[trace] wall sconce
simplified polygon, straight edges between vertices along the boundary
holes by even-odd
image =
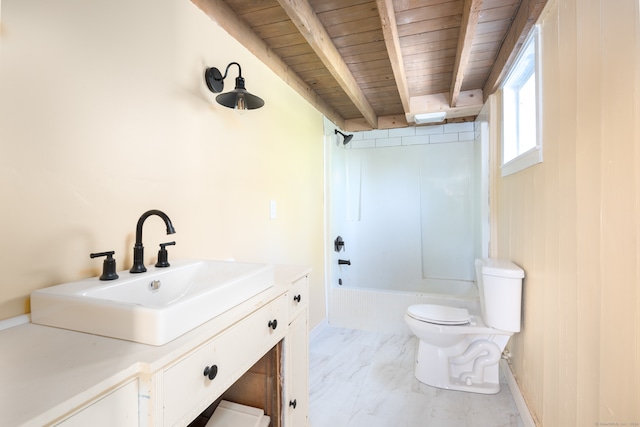
[[[338,134],[342,135],[344,139],[343,142],[344,145],[348,144],[350,142],[354,135],[352,134],[345,134],[340,131],[336,129],[335,128],[335,132],[336,136]]]
[[[261,108],[265,102],[261,98],[250,93],[245,88],[245,81],[241,74],[241,66],[236,62],[231,62],[226,68],[224,77],[217,68],[214,67],[205,69],[205,81],[209,90],[214,93],[221,93],[224,87],[224,80],[227,76],[230,67],[233,65],[238,65],[239,72],[234,90],[226,93],[221,94],[216,97],[216,101],[220,104],[226,107],[239,110],[247,110]]]

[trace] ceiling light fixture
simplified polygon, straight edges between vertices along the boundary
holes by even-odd
[[[444,121],[446,117],[446,111],[441,111],[439,112],[435,112],[415,114],[414,119],[416,124],[438,123]]]
[[[245,88],[245,81],[241,74],[241,66],[236,62],[231,62],[226,68],[224,77],[217,68],[213,67],[205,69],[205,81],[209,90],[214,93],[221,93],[224,87],[224,80],[227,76],[230,67],[233,65],[238,65],[239,72],[234,90],[226,93],[221,94],[216,97],[216,101],[220,104],[226,107],[239,110],[247,110],[260,108],[266,103],[261,98],[248,92]]]
[[[344,139],[343,141],[343,145],[345,145],[349,143],[353,137],[355,135],[351,134],[345,134],[342,132],[336,129],[335,128],[335,132],[336,136],[338,134],[342,135]]]

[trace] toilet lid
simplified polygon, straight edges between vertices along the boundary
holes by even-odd
[[[461,325],[468,324],[471,318],[467,309],[439,305],[425,304],[421,304],[417,305],[413,305],[408,308],[408,314],[413,317],[419,320],[437,324],[448,325]]]

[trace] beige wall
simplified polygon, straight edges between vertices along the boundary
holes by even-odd
[[[616,422],[620,425],[637,425],[640,421],[640,137],[640,26],[637,0],[559,0],[551,1],[542,19],[544,163],[504,178],[494,169],[492,205],[494,217],[492,255],[512,259],[526,270],[523,303],[523,331],[512,339],[512,368],[537,421],[543,426],[590,426]]]
[[[311,265],[311,327],[325,317],[323,261],[323,141],[322,116],[188,0],[152,1],[3,0],[0,45],[0,184],[1,205],[0,248],[0,319],[29,312],[28,297],[32,290],[99,274],[102,261],[89,259],[90,252],[115,250],[119,269],[130,268],[136,220],[147,209],[161,209],[171,217],[178,233],[166,237],[161,220],[151,217],[144,226],[145,260],[149,264],[156,255],[159,243],[175,239],[178,245],[170,248],[170,259],[191,257]],[[205,66],[225,67],[230,61],[240,61],[248,90],[265,98],[266,107],[240,115],[215,103],[202,78]],[[277,219],[269,219],[269,200],[277,201]],[[237,68],[232,68],[226,85],[232,89]]]

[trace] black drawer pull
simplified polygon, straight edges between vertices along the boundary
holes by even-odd
[[[269,321],[268,326],[274,330],[277,328],[277,319],[273,319],[275,320],[270,321],[272,320]]]
[[[297,405],[297,400],[295,399],[289,402],[289,404],[290,407],[294,407],[292,408],[295,409]]]
[[[299,303],[300,303],[301,299],[301,295],[299,294],[293,297],[294,302],[295,301]]]
[[[218,368],[217,365],[212,365],[211,367],[207,366],[205,367],[204,371],[204,375],[206,378],[207,376],[209,380],[213,380],[216,376],[218,372]]]

